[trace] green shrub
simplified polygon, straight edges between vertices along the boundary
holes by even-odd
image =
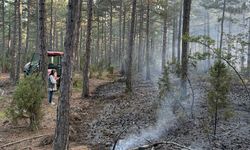
[[[211,88],[208,93],[208,97],[209,111],[210,113],[214,114],[216,110],[216,106],[218,110],[226,108],[229,106],[229,102],[227,100],[227,95],[229,91],[230,87],[231,75],[230,77],[229,70],[224,63],[220,62],[216,62],[211,68],[210,71],[210,80]]]
[[[113,74],[114,72],[114,67],[113,66],[109,66],[107,69],[107,70],[109,74]]]
[[[211,118],[214,118],[215,123],[214,134],[216,134],[216,123],[220,115],[222,114],[225,119],[229,119],[232,115],[233,113],[231,108],[230,110],[230,104],[227,98],[229,90],[230,90],[231,78],[230,72],[228,68],[223,62],[219,61],[218,61],[211,67],[210,72],[210,81],[211,87],[208,92],[208,111],[210,115]]]
[[[104,71],[104,65],[105,61],[102,60],[97,63],[90,66],[90,76],[88,77],[93,78],[91,77],[101,78]]]
[[[169,72],[169,67],[165,66],[164,68],[164,72],[161,74],[163,75],[159,80],[158,84],[159,88],[159,97],[162,98],[166,96],[167,92],[169,92],[171,87],[170,88],[171,83],[170,85]]]
[[[7,116],[12,119],[13,123],[17,123],[19,119],[25,118],[29,118],[29,128],[33,130],[38,128],[40,123],[40,121],[42,118],[41,106],[43,98],[44,98],[44,88],[43,86],[41,77],[34,74],[34,75],[27,76],[27,77],[21,80],[20,81],[16,88],[13,96],[13,100],[10,107],[7,110]]]
[[[78,89],[82,89],[83,85],[83,81],[82,77],[78,76],[74,76],[73,79],[73,88]]]

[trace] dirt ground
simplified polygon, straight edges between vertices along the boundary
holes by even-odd
[[[51,141],[53,133],[54,135],[56,116],[56,109],[58,101],[58,91],[54,94],[53,101],[57,104],[53,106],[48,104],[47,99],[44,99],[42,106],[43,115],[43,119],[41,122],[41,128],[37,131],[31,131],[27,128],[28,124],[28,120],[24,119],[18,123],[20,125],[14,125],[8,120],[4,114],[4,112],[11,102],[12,96],[14,90],[14,86],[9,82],[8,78],[8,74],[1,74],[0,77],[0,126],[0,149],[13,150],[11,149],[23,150],[27,149],[28,150],[32,149],[33,150],[45,150],[52,149]],[[83,101],[87,101],[85,99],[81,99],[81,90],[77,89],[73,89],[72,99],[70,103],[73,110]],[[108,79],[103,80],[99,79],[90,79],[90,92],[91,94],[95,91],[96,87],[112,81]],[[70,147],[73,150],[83,150],[88,149],[87,146],[81,145],[82,146],[77,145],[73,142],[71,142]],[[22,141],[19,144],[18,141]],[[41,144],[43,146],[37,146]],[[43,141],[43,143],[40,142]]]
[[[133,93],[129,94],[125,94],[125,84],[123,78],[114,78],[102,80],[94,79],[90,79],[91,98],[81,99],[81,93],[79,89],[74,89],[71,102],[70,131],[70,148],[73,150],[110,150],[115,145],[115,150],[123,150],[142,146],[143,145],[155,145],[147,149],[171,150],[190,149],[198,150],[203,149],[208,150],[212,149],[219,150],[227,149],[236,150],[245,150],[250,149],[250,114],[247,107],[250,100],[242,86],[237,83],[233,84],[229,97],[234,111],[234,115],[231,119],[226,121],[220,118],[216,138],[213,137],[210,131],[212,125],[207,118],[207,105],[205,99],[205,94],[207,83],[203,78],[193,77],[191,79],[195,95],[194,112],[194,118],[190,118],[190,108],[192,100],[191,96],[186,101],[181,102],[185,108],[187,113],[183,114],[180,113],[172,114],[173,108],[169,107],[171,100],[167,100],[167,106],[158,97],[157,82],[150,81],[146,81],[143,76],[138,75],[134,78],[133,85]],[[24,124],[21,126],[12,126],[10,122],[6,121],[6,118],[1,114],[9,103],[14,89],[7,81],[7,75],[2,75],[1,80],[0,89],[4,91],[0,98],[0,148],[6,144],[17,141],[42,135],[42,137],[38,137],[5,147],[2,149],[23,149],[46,150],[52,148],[51,141],[55,126],[56,106],[48,105],[45,98],[43,105],[44,115],[41,129],[36,132],[32,132],[25,128]],[[58,93],[54,98],[55,103],[58,98]],[[42,146],[37,146],[43,141]],[[169,142],[164,144],[154,144],[159,143]]]

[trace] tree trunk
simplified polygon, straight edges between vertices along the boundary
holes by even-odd
[[[98,13],[97,16],[98,14],[97,19],[97,34],[96,49],[96,62],[99,63],[100,48],[100,17]]]
[[[111,65],[111,61],[112,51],[112,32],[113,28],[112,30],[113,25],[112,27],[113,12],[112,0],[110,2],[110,34],[109,32],[110,36],[109,43],[110,48],[109,46],[108,59],[108,67],[112,66]]]
[[[47,67],[48,69],[47,62],[47,52],[46,47],[45,24],[45,0],[39,0],[39,19],[38,28],[39,28],[38,32],[39,36],[38,38],[39,46],[39,50],[41,57],[41,61],[40,66],[42,74],[42,78],[44,82],[43,84],[44,84],[45,91],[47,91],[47,79],[48,81],[47,72]]]
[[[53,49],[53,0],[51,0],[51,4],[50,11],[51,15],[50,13],[50,37],[49,42],[50,40],[49,50],[52,51]]]
[[[26,36],[26,40],[25,49],[23,57],[23,62],[24,60],[23,66],[25,62],[26,62],[27,54],[27,53],[29,49],[29,45],[30,31],[30,18],[31,20],[30,10],[31,0],[28,0],[27,3],[27,14],[28,12],[27,21]]]
[[[55,48],[58,52],[59,50],[59,41],[58,37],[59,39],[58,31],[56,31],[55,34]]]
[[[39,4],[39,0],[36,0],[36,17],[37,17],[36,21],[36,25],[37,31],[38,31],[39,31]],[[39,52],[39,33],[40,32],[37,32],[36,36],[36,47],[35,51],[38,52]]]
[[[132,92],[132,60],[133,62],[132,58],[134,42],[134,37],[133,39],[134,35],[135,18],[136,8],[136,0],[133,0],[132,3],[131,21],[131,22],[129,38],[128,49],[127,55],[128,57],[127,62],[127,66],[126,77],[127,75],[126,84],[126,92]]]
[[[80,64],[77,66],[77,70],[80,71],[81,71],[81,58],[82,54],[83,44],[84,43],[83,40],[83,28],[84,27],[80,26],[80,37],[79,41],[80,39],[79,43],[80,41],[79,54],[80,55],[77,63],[78,64]]]
[[[162,73],[164,70],[164,68],[166,64],[166,50],[167,36],[167,18],[165,15],[163,25],[163,42],[162,57]]]
[[[6,69],[6,63],[7,65],[6,60],[7,57],[6,56],[7,53],[5,47],[5,41],[6,43],[5,38],[5,9],[4,4],[5,6],[5,0],[2,0],[2,55],[0,55],[1,60],[2,58],[2,63],[0,67],[3,69],[1,70],[0,71],[4,72],[8,71]]]
[[[11,63],[10,68],[11,68],[10,73],[10,79],[11,81],[15,81],[16,73],[16,64],[15,59],[16,61],[16,42],[17,26],[17,9],[18,5],[17,7],[18,3],[17,0],[15,0],[14,5],[15,9],[14,7],[14,22],[13,31],[12,44],[10,54],[11,59],[10,63],[11,61],[10,65]]]
[[[123,9],[123,24],[122,39],[122,50],[121,52],[123,57],[122,59],[122,63],[120,71],[121,75],[124,75],[125,73],[125,61],[126,61],[124,57],[125,55],[125,42],[126,28],[126,6],[124,3],[123,7],[124,11]]]
[[[183,5],[183,1],[181,1],[180,11],[179,16],[179,21],[178,26],[179,24],[178,31],[178,43],[177,58],[177,63],[180,67],[181,53],[181,37],[182,39],[181,34],[182,20]]]
[[[210,37],[210,18],[208,10],[207,13],[207,36]],[[210,68],[211,64],[211,56],[209,55],[208,58],[208,70]],[[210,51],[208,48],[208,52],[210,53]]]
[[[104,25],[105,23],[104,36],[104,48],[105,58],[105,62],[108,62],[107,49],[107,22],[106,24],[107,20],[105,16],[105,20],[104,18],[105,22]],[[106,13],[105,11],[105,15],[106,17]]]
[[[250,76],[250,20],[249,18],[248,32],[248,53],[247,64],[248,70],[247,68],[248,76]]]
[[[84,61],[85,61],[83,69],[83,86],[82,97],[88,97],[89,95],[89,79],[88,75],[89,71],[90,58],[91,46],[91,38],[92,22],[92,8],[93,2],[92,0],[88,0],[88,13],[87,28],[86,45],[86,50],[85,57]]]
[[[82,4],[82,0],[79,0],[79,11],[77,12],[77,16],[76,16],[78,20],[77,21],[77,26],[75,30],[75,32],[74,30],[76,36],[75,36],[73,52],[74,55],[73,70],[77,70],[78,67],[76,66],[81,65],[77,63],[78,61],[79,58],[80,60],[79,47],[79,38],[80,34],[81,18],[81,14]]]
[[[4,19],[5,15],[5,9],[4,4],[5,6],[5,0],[2,0],[2,54],[4,58],[5,50],[5,17]]]
[[[64,43],[63,45],[64,41],[63,38],[64,40],[63,30],[61,30],[60,35],[60,49],[63,50],[64,48]]]
[[[232,35],[232,14],[230,11],[229,16],[228,29],[228,34],[231,35]],[[231,54],[231,51],[232,49],[229,43],[228,46],[228,54]],[[242,62],[241,65],[243,65]],[[243,55],[243,57],[244,57],[244,56]]]
[[[150,43],[149,38],[149,25],[150,15],[149,17],[150,9],[150,3],[149,3],[150,1],[148,0],[147,3],[147,17],[146,32],[146,80],[150,80],[150,63],[149,44]]]
[[[172,62],[175,63],[176,61],[176,19],[174,16],[173,21],[173,29],[172,44]]]
[[[54,12],[53,23],[54,21],[53,26],[53,34],[52,38],[53,40],[53,44],[52,49],[56,51],[58,50],[56,47],[57,42],[56,44],[56,38],[57,34],[56,36],[57,30],[56,31],[57,27],[56,24],[57,26],[57,11],[55,10]]]
[[[122,11],[123,3],[124,2],[120,1],[119,16],[119,41],[118,56],[119,66],[121,66],[121,61],[122,63],[121,59],[121,55],[122,57],[121,53],[122,47]]]
[[[143,21],[144,23],[143,14],[144,16],[143,2],[144,1],[140,0],[141,9],[140,10],[140,18],[139,33],[139,41],[138,56],[138,71],[141,72],[142,72],[143,68],[143,64],[141,63],[143,63],[142,58],[142,49],[143,43],[142,38],[143,40]]]
[[[18,14],[18,50],[16,62],[17,66],[16,64],[16,72],[15,83],[19,83],[18,82],[20,78],[20,69],[21,57],[22,41],[22,29],[21,25],[22,27],[21,22],[21,4],[20,0],[18,0],[17,8]]]
[[[181,76],[181,94],[182,96],[186,96],[187,94],[187,83],[188,65],[188,42],[185,40],[183,40],[182,43],[182,54]],[[184,0],[184,6],[183,11],[184,9],[183,18],[183,28],[182,35],[186,37],[189,36],[189,28],[190,18],[191,4],[192,0]]]
[[[77,22],[78,18],[77,17],[77,13],[79,10],[79,0],[69,0],[68,3],[68,12],[66,30],[66,34],[64,46],[65,48],[64,58],[62,64],[62,78],[60,90],[61,95],[60,95],[58,108],[57,113],[57,119],[56,126],[54,143],[53,148],[55,150],[64,150],[69,149],[69,113],[70,105],[69,101],[70,101],[72,77],[72,72],[73,50],[75,42],[75,36],[76,36],[74,31],[76,30]]]
[[[12,23],[11,18],[11,12],[10,14],[11,10],[9,10],[8,21],[9,21],[8,26],[8,51],[6,57],[7,55],[7,59],[9,55],[11,60],[10,52],[11,54],[11,42],[12,44],[11,39],[11,21]]]

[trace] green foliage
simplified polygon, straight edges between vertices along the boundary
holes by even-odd
[[[109,66],[107,69],[107,70],[109,74],[113,74],[114,72],[114,67],[113,66]]]
[[[29,118],[30,122],[30,126],[29,127],[33,130],[38,128],[42,117],[41,107],[42,105],[42,101],[44,97],[44,93],[46,93],[42,90],[44,89],[42,82],[43,82],[40,76],[35,75],[31,75],[21,80],[17,86],[13,96],[13,100],[10,107],[7,110],[7,116],[12,119],[13,123],[17,123],[19,119],[25,118]]]
[[[230,84],[231,78],[229,70],[226,65],[222,62],[220,61],[218,61],[211,67],[210,72],[210,80],[211,88],[208,92],[208,110],[212,117],[216,112],[216,111],[223,110],[224,116],[226,119],[232,115],[229,114],[233,114],[231,112],[229,103],[227,99],[227,95],[230,89]]]
[[[206,52],[202,53],[198,52],[196,52],[192,55],[187,56],[189,57],[189,61],[191,65],[192,63],[192,66],[196,68],[198,61],[204,60],[208,59],[211,55],[210,53]]]
[[[105,63],[105,61],[100,61],[96,64],[94,64],[90,66],[90,77],[96,76],[94,77],[98,78],[101,78],[104,71],[104,67],[103,67]]]
[[[181,65],[177,62],[176,61],[174,58],[174,62],[168,63],[168,67],[169,65],[168,69],[169,73],[172,73],[178,75],[176,76],[180,76],[181,72]]]
[[[162,98],[166,96],[167,92],[169,92],[171,88],[171,86],[169,76],[169,67],[165,66],[164,68],[164,72],[161,74],[163,75],[161,79],[160,77],[158,84],[159,88],[159,97]]]
[[[74,75],[73,80],[73,88],[76,89],[82,89],[83,85],[82,77],[80,76]]]

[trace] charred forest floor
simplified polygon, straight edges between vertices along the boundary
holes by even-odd
[[[186,113],[182,114],[172,114],[172,107],[166,106],[167,110],[165,116],[159,118],[159,110],[165,109],[161,107],[162,102],[158,97],[158,87],[157,82],[150,81],[146,81],[142,75],[136,75],[133,81],[133,92],[129,94],[125,93],[125,86],[124,79],[119,77],[103,80],[94,79],[90,81],[91,85],[91,97],[83,99],[81,99],[81,94],[79,90],[74,90],[71,101],[70,124],[70,148],[73,150],[109,150],[115,145],[117,150],[122,150],[128,148],[138,148],[142,146],[148,145],[148,150],[155,149],[163,150],[194,149],[234,149],[241,149],[243,150],[250,149],[250,113],[248,107],[250,101],[242,85],[238,82],[233,83],[229,97],[234,114],[233,118],[226,120],[220,117],[216,138],[212,136],[211,126],[213,125],[208,121],[206,97],[207,80],[203,77],[198,76],[192,76],[191,80],[194,91],[194,118],[190,117],[189,108],[192,100],[191,96],[182,104],[186,109]],[[32,139],[25,141],[6,147],[2,149],[36,149],[43,150],[52,148],[52,139],[55,127],[56,107],[48,105],[44,102],[43,107],[45,113],[41,129],[35,133],[30,131],[23,126],[13,126],[8,120],[0,118],[0,147],[6,144],[28,138]],[[0,88],[7,92],[1,97],[0,104],[0,112],[2,112],[9,102],[13,93],[14,87],[6,83],[0,85]],[[40,135],[45,136],[38,138],[31,138]],[[248,81],[248,88],[250,91],[250,85]]]

